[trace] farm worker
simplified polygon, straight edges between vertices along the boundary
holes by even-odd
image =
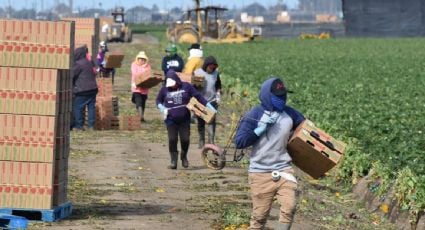
[[[105,58],[106,54],[109,50],[108,49],[107,44],[105,41],[101,41],[99,44],[99,51],[97,55],[97,63],[98,69],[97,69],[100,74],[101,77],[109,77],[111,73],[112,77],[112,81],[114,81],[115,69],[113,68],[105,68],[106,62]]]
[[[201,68],[203,64],[203,51],[201,45],[197,43],[193,43],[188,49],[189,51],[189,55],[188,60],[184,67],[183,73],[189,74],[193,74],[195,70]]]
[[[83,117],[86,106],[88,110],[88,129],[91,130],[94,128],[96,111],[95,112],[96,95],[98,91],[95,74],[93,71],[93,64],[86,57],[88,50],[86,46],[83,46],[76,49],[74,53],[74,65],[72,68],[73,77],[72,75],[73,91],[74,98],[73,107],[73,111],[74,121],[73,130],[83,131]]]
[[[188,48],[189,52],[189,55],[188,60],[184,67],[183,72],[183,73],[193,75],[194,71],[197,69],[202,67],[203,63],[203,51],[201,45],[198,43],[194,43]],[[191,122],[194,123],[196,122],[196,118],[194,114],[192,112],[191,117]]]
[[[144,51],[140,51],[131,65],[131,85],[132,97],[132,101],[135,105],[140,117],[140,121],[144,123],[144,113],[145,109],[146,101],[148,97],[148,90],[149,89],[136,86],[135,79],[136,81],[137,76],[141,74],[150,73],[151,71],[151,67],[148,61],[149,61],[148,57]]]
[[[165,76],[167,72],[168,72],[168,70],[172,69],[176,72],[182,72],[184,65],[183,59],[177,54],[177,48],[175,44],[169,44],[166,49],[165,51],[167,55],[163,58],[162,63],[162,69],[164,73]]]
[[[253,206],[250,224],[250,229],[263,229],[266,223],[273,201],[275,194],[281,206],[279,219],[280,225],[278,229],[290,229],[295,210],[296,202],[296,197],[297,181],[294,175],[294,171],[291,165],[291,158],[287,151],[287,145],[292,131],[305,120],[304,116],[294,109],[286,105],[287,89],[281,79],[277,77],[271,77],[262,84],[259,96],[261,104],[253,108],[245,114],[237,130],[235,137],[235,144],[238,149],[246,148],[250,146],[254,146],[250,155],[249,176],[248,174]],[[273,180],[271,173],[276,171],[280,178]]]
[[[190,113],[186,106],[190,102],[191,97],[195,97],[200,103],[215,111],[216,111],[212,104],[207,102],[202,96],[190,83],[182,82],[174,70],[169,70],[166,75],[167,79],[165,85],[160,90],[157,97],[156,102],[158,108],[164,116],[165,123],[168,134],[169,151],[171,159],[171,164],[167,167],[170,169],[177,169],[178,152],[177,147],[178,138],[180,138],[181,150],[181,157],[182,165],[185,169],[189,165],[187,157],[190,141]]]
[[[197,76],[202,76],[205,78],[204,83],[204,87],[200,91],[202,96],[217,109],[220,101],[221,96],[221,83],[220,76],[218,70],[218,65],[216,59],[212,56],[208,56],[205,60],[201,68],[195,70],[194,74]],[[199,137],[198,147],[201,148],[205,145],[205,122],[202,118],[198,117],[198,121],[197,125]],[[215,140],[216,119],[214,118],[210,124],[208,124],[208,143],[214,144]]]

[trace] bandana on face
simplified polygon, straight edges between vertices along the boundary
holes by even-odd
[[[282,113],[284,109],[286,104],[286,96],[279,96],[271,95],[271,103],[275,111]]]

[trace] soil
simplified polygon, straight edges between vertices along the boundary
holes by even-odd
[[[160,113],[155,107],[154,102],[158,87],[150,91],[145,117],[146,121],[140,131],[99,131],[71,132],[72,138],[69,168],[69,199],[73,204],[73,213],[69,218],[53,223],[32,223],[30,229],[154,229],[158,230],[167,229],[236,229],[247,229],[247,225],[226,226],[225,218],[230,216],[229,207],[236,207],[235,212],[249,214],[251,206],[247,177],[246,160],[228,165],[222,170],[217,171],[208,168],[203,164],[197,144],[196,123],[191,126],[191,145],[189,153],[190,168],[182,169],[180,160],[177,171],[166,168],[170,161],[165,129]],[[390,229],[394,227],[368,211],[354,199],[351,193],[345,193],[323,181],[311,180],[298,170],[300,185],[297,211],[292,229]],[[146,35],[134,35],[133,44],[110,44],[110,48],[122,50],[127,54],[124,67],[118,70],[114,91],[120,98],[120,114],[135,114],[135,109],[130,101],[129,64],[139,50],[145,50],[152,58],[153,67],[159,66],[164,44],[160,44],[156,37]],[[218,118],[221,122],[218,128],[218,142],[222,147],[226,140],[228,126],[224,111]],[[274,204],[266,227],[274,230],[278,222],[278,204]],[[226,106],[221,106],[221,110],[226,111]]]

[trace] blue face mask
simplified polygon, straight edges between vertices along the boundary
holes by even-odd
[[[280,96],[280,97],[273,95],[271,95],[271,103],[273,107],[274,110],[278,112],[283,112],[284,109],[286,104],[286,96]]]

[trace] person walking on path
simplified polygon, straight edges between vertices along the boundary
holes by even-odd
[[[96,97],[98,90],[95,74],[93,70],[93,64],[86,58],[88,51],[87,46],[83,46],[76,49],[74,53],[74,65],[72,69],[73,76],[72,76],[74,100],[73,109],[74,122],[73,129],[83,131],[83,118],[86,106],[88,110],[88,129],[90,130],[94,129],[96,113],[95,108],[96,101]]]
[[[171,69],[175,71],[176,72],[182,72],[182,71],[184,67],[184,62],[182,58],[177,54],[177,48],[175,44],[172,44],[168,45],[165,51],[167,55],[162,59],[162,69],[164,73],[165,76],[170,69]]]
[[[190,83],[182,82],[174,70],[169,70],[166,75],[167,78],[166,83],[160,90],[157,97],[156,102],[158,108],[164,116],[164,120],[168,134],[168,144],[171,162],[169,169],[177,169],[178,151],[177,146],[178,142],[178,138],[180,138],[181,150],[181,156],[182,166],[186,169],[189,165],[187,157],[190,141],[190,113],[186,106],[192,97],[194,97],[202,104],[216,112],[215,108],[209,103],[202,96]]]
[[[193,43],[189,48],[189,55],[188,60],[185,65],[183,71],[183,73],[188,74],[193,74],[197,68],[198,69],[201,68],[203,64],[203,51],[201,45],[197,43]]]
[[[204,77],[204,87],[200,91],[203,97],[217,109],[221,99],[221,89],[222,89],[220,77],[218,69],[218,65],[216,59],[212,56],[208,56],[205,60],[201,68],[197,69],[194,73],[196,76],[200,76]],[[198,147],[201,148],[205,145],[205,122],[202,118],[198,117],[197,121],[197,125],[199,137]],[[213,144],[215,143],[216,117],[208,125],[208,143]]]
[[[279,219],[280,225],[278,229],[286,230],[290,229],[294,216],[296,204],[296,197],[297,181],[294,175],[294,171],[291,165],[292,160],[287,150],[287,145],[291,134],[296,128],[300,124],[305,120],[304,116],[296,110],[286,105],[287,89],[282,80],[276,77],[272,77],[264,82],[261,87],[259,97],[261,104],[253,108],[245,114],[237,130],[235,137],[235,144],[238,149],[253,147],[250,157],[249,174],[249,182],[253,205],[250,223],[250,229],[264,229],[275,195],[281,206]],[[279,177],[272,177],[272,172],[278,173]]]
[[[146,103],[148,96],[149,89],[140,87],[137,86],[135,82],[138,76],[142,75],[143,74],[150,74],[151,72],[151,67],[149,63],[149,59],[144,51],[140,51],[142,52],[139,52],[134,61],[131,65],[131,85],[132,97],[132,101],[136,106],[137,111],[140,117],[140,121],[143,122],[145,121],[144,116],[145,109]]]

